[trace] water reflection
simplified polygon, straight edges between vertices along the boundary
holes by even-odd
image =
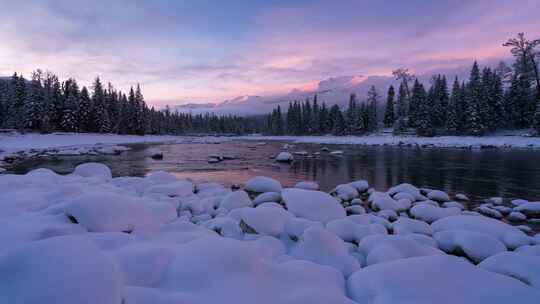
[[[540,152],[533,150],[504,150],[424,149],[404,147],[380,146],[376,147],[360,146],[328,146],[332,149],[344,151],[343,155],[332,155],[326,152],[321,152],[321,145],[297,144],[293,151],[309,151],[309,157],[295,156],[296,160],[292,165],[277,164],[269,158],[281,151],[283,143],[270,143],[259,145],[253,142],[234,141],[220,144],[184,144],[156,146],[164,152],[164,160],[160,161],[153,160],[147,157],[147,145],[134,145],[132,150],[118,156],[99,156],[67,157],[26,161],[13,168],[18,173],[23,173],[35,167],[48,167],[60,173],[70,173],[77,164],[89,161],[100,161],[111,167],[115,176],[133,175],[142,176],[152,171],[161,170],[172,172],[180,177],[189,177],[196,181],[214,181],[229,184],[242,183],[254,176],[265,175],[278,179],[286,186],[291,186],[301,180],[316,180],[324,190],[329,190],[338,184],[357,179],[366,179],[378,189],[384,190],[393,185],[403,182],[408,182],[419,186],[442,189],[451,193],[463,192],[474,198],[484,198],[492,196],[517,197],[533,200],[540,200]],[[235,157],[235,159],[215,164],[209,164],[206,159],[213,154]],[[321,155],[313,155],[319,151]]]

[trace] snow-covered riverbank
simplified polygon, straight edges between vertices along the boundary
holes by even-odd
[[[453,148],[540,148],[540,137],[514,136],[486,136],[482,137],[462,136],[448,136],[428,137],[406,136],[396,136],[389,134],[383,135],[355,136],[243,136],[237,138],[249,140],[265,141],[263,140],[290,141],[296,143],[331,144],[371,145],[385,145],[408,146],[430,147]]]
[[[318,185],[312,182],[299,183],[295,188],[283,188],[279,181],[259,176],[247,182],[243,190],[234,191],[216,183],[194,184],[164,172],[156,172],[146,177],[112,177],[109,168],[100,164],[90,163],[78,166],[72,174],[63,176],[46,169],[34,170],[25,175],[2,175],[0,179],[0,256],[0,303],[19,303],[224,303],[536,303],[540,297],[540,235],[528,234],[527,226],[511,226],[503,221],[534,222],[540,217],[540,203],[492,198],[478,209],[468,210],[468,198],[463,195],[450,196],[442,191],[417,188],[408,184],[397,185],[386,192],[378,192],[362,180],[340,185],[330,194],[314,190]]]

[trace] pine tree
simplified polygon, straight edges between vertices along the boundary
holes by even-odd
[[[407,94],[405,86],[402,84],[400,84],[398,92],[397,107],[397,119],[396,124],[394,127],[394,133],[400,134],[405,132],[408,125],[414,126],[414,119],[416,118],[411,117],[407,118]]]
[[[321,134],[326,134],[332,130],[331,126],[329,126],[329,115],[327,107],[325,102],[323,102],[321,106],[319,118],[319,129]]]
[[[316,94],[313,99],[312,113],[312,117],[310,125],[311,125],[312,130],[312,134],[319,134],[320,132],[320,109],[317,98]]]
[[[31,82],[28,87],[28,91],[24,104],[24,126],[29,129],[36,130],[41,130],[44,119],[44,114],[46,114],[46,110],[45,108],[42,83],[42,72],[39,70],[33,73]]]
[[[468,85],[467,84],[466,101],[467,105],[466,112],[466,129],[468,134],[477,136],[484,134],[486,128],[482,119],[482,89],[482,85],[480,73],[479,68],[477,62],[474,62],[471,72]]]
[[[344,131],[348,134],[354,134],[358,132],[359,132],[358,122],[357,107],[357,103],[356,94],[352,93],[350,96],[349,100],[348,107],[345,113],[345,118],[346,131]]]
[[[434,133],[433,128],[431,115],[429,102],[424,86],[416,79],[412,89],[411,102],[417,105],[417,114],[416,131],[419,136],[433,136]]]
[[[395,107],[394,102],[395,94],[394,87],[390,86],[388,90],[387,97],[386,107],[384,119],[384,123],[385,127],[389,128],[393,126],[395,122],[394,107]]]
[[[460,105],[462,96],[461,95],[461,91],[460,84],[457,77],[456,77],[453,84],[452,91],[447,110],[446,131],[449,134],[455,135],[458,134],[461,128],[460,122],[461,120],[461,116],[464,113],[460,111]]]
[[[377,106],[379,99],[379,95],[375,87],[376,86],[371,86],[367,94],[367,112],[368,116],[366,128],[368,132],[372,132],[376,130],[377,128],[378,123],[377,110]]]

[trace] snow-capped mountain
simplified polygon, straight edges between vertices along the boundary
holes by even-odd
[[[320,102],[325,102],[330,105],[334,104],[345,105],[348,101],[351,93],[355,93],[361,101],[364,98],[369,88],[373,85],[377,88],[383,97],[390,84],[395,84],[394,78],[389,76],[372,76],[355,75],[351,76],[345,76],[328,78],[319,82],[315,89],[308,90],[294,89],[286,94],[270,96],[253,96],[245,95],[218,103],[192,104],[186,104],[172,107],[181,112],[201,113],[210,112],[217,114],[228,114],[251,115],[267,113],[277,106],[278,104],[286,108],[290,101],[299,100],[303,101],[307,98],[312,98],[316,93]]]

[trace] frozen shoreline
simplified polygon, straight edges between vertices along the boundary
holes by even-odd
[[[283,188],[279,181],[264,177],[254,177],[236,192],[218,183],[193,183],[161,171],[142,177],[113,177],[109,169],[100,163],[81,164],[70,175],[59,175],[48,169],[36,169],[24,175],[0,175],[0,244],[10,244],[0,249],[0,277],[0,297],[8,302],[76,303],[240,303],[344,303],[398,303],[395,298],[407,303],[435,303],[443,300],[450,303],[535,303],[540,295],[540,238],[523,227],[511,226],[501,219],[523,223],[540,220],[540,202],[491,198],[474,211],[467,207],[468,198],[462,194],[451,196],[439,190],[418,188],[409,184],[401,184],[381,193],[362,180],[340,185],[329,193],[317,191],[318,185],[312,182],[300,182],[293,188]]]
[[[290,141],[294,143],[328,144],[351,145],[364,145],[379,146],[383,145],[402,146],[432,147],[445,148],[469,148],[473,149],[478,148],[532,148],[536,149],[540,148],[540,137],[516,136],[486,136],[482,137],[462,136],[448,136],[428,137],[406,136],[382,135],[370,135],[366,136],[240,136],[235,138],[240,139],[262,141],[266,140],[279,141]]]

